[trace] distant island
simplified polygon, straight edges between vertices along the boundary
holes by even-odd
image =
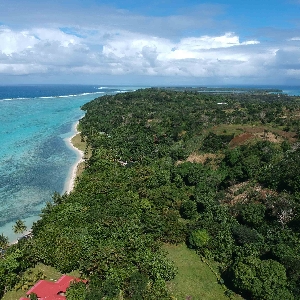
[[[160,89],[176,91],[186,91],[190,92],[209,93],[221,94],[232,93],[237,93],[258,94],[263,94],[278,93],[280,94],[284,92],[280,89],[270,88],[246,88],[226,87],[204,87],[198,86],[200,87],[164,87],[156,88],[158,87],[153,87],[153,89]]]

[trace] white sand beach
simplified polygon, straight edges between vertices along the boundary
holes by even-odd
[[[72,138],[78,134],[79,132],[77,129],[79,122],[78,120],[78,122],[74,124],[74,129],[73,127],[74,134],[70,137],[65,139],[66,142],[68,146],[69,147],[75,151],[77,155],[77,159],[76,161],[70,170],[69,175],[66,181],[64,189],[64,192],[69,193],[71,192],[74,187],[76,178],[77,176],[77,169],[79,164],[85,160],[83,160],[84,154],[84,152],[75,147],[72,142]]]

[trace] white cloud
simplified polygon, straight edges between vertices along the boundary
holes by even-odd
[[[191,7],[184,5],[185,9],[181,9],[179,13],[163,16],[155,15],[144,15],[135,13],[128,10],[120,9],[105,5],[103,1],[91,1],[73,0],[69,3],[62,1],[45,0],[41,1],[25,0],[10,0],[0,5],[0,21],[6,24],[12,24],[21,28],[25,24],[31,28],[38,27],[44,27],[48,28],[59,27],[67,27],[76,28],[83,31],[96,29],[97,30],[105,28],[108,30],[121,30],[154,36],[179,38],[185,32],[190,30],[195,31],[222,27],[222,29],[228,31],[230,25],[228,21],[218,20],[218,16],[224,15],[224,6],[215,4],[202,4]]]
[[[0,5],[0,21],[6,25],[0,26],[0,74],[22,75],[27,74],[64,74],[68,76],[75,73],[78,79],[81,74],[110,74],[136,78],[145,76],[174,78],[178,76],[182,78],[230,78],[234,81],[241,78],[256,78],[261,82],[276,77],[280,79],[285,77],[300,79],[299,47],[300,35],[299,27],[289,28],[271,28],[271,27],[252,29],[248,27],[247,31],[250,36],[246,37],[242,28],[237,26],[234,19],[228,20],[230,5],[201,4],[197,6],[184,5],[176,12],[163,14],[145,15],[102,5],[109,2],[73,0],[72,5],[64,1],[55,1],[11,0]],[[156,1],[157,7],[161,5],[160,1]]]
[[[254,44],[258,44],[260,42],[256,41],[248,41],[241,43],[240,44],[239,37],[232,32],[228,32],[221,36],[207,36],[207,35],[199,37],[191,37],[182,39],[179,46],[182,49],[191,51],[195,50],[199,50],[217,48],[225,48],[235,46]]]
[[[66,47],[73,44],[79,44],[81,39],[76,36],[67,34],[58,29],[38,28],[32,28],[34,29],[30,30],[30,34],[42,41],[55,41],[59,42],[62,46]]]
[[[259,42],[251,40],[240,43],[238,36],[232,33],[226,33],[220,36],[205,36],[186,38],[181,39],[177,44],[167,39],[128,34],[124,34],[113,37],[106,41],[103,50],[104,55],[120,61],[125,74],[128,71],[146,74],[172,76],[176,75],[185,76],[222,76],[223,71],[229,76],[241,76],[242,72],[248,73],[254,69],[245,65],[241,68],[240,64],[243,63],[249,64],[252,58],[251,54],[246,51],[245,47],[259,44]],[[256,53],[256,59],[261,55]],[[234,64],[240,65],[234,69]],[[233,65],[232,67],[228,67],[229,63]]]
[[[268,78],[276,76],[289,76],[295,78],[300,78],[300,52],[297,46],[298,39],[295,35],[287,41],[272,43],[261,42],[254,38],[241,39],[237,33],[231,32],[224,32],[220,34],[212,34],[185,36],[178,38],[165,37],[121,28],[113,28],[109,26],[71,27],[62,29],[58,26],[41,26],[18,30],[7,27],[0,27],[0,74],[22,75],[39,74],[88,74],[135,75],[202,78],[229,78],[238,79],[242,77],[249,78]]]
[[[48,71],[47,67],[39,65],[33,64],[21,64],[15,63],[17,64],[0,64],[0,74],[15,75],[19,75],[38,74],[45,73]]]
[[[26,31],[22,31],[16,32],[4,27],[0,27],[0,51],[5,54],[9,55],[12,53],[23,51],[25,49],[31,48],[38,42],[37,38],[30,34]]]
[[[291,76],[289,77],[294,77],[299,78],[300,76],[300,69],[289,69],[287,70],[286,71],[286,75]]]

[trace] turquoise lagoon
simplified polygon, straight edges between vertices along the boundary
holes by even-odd
[[[85,103],[104,94],[113,94],[135,89],[130,87],[66,86],[62,85],[54,86],[42,85],[32,86],[0,86],[0,135],[1,139],[0,148],[0,232],[9,237],[9,241],[14,241],[18,236],[13,233],[12,227],[17,219],[23,219],[29,229],[37,219],[42,209],[48,201],[51,201],[54,191],[65,193],[67,184],[70,179],[72,169],[78,160],[78,153],[68,144],[68,140],[75,132],[75,125],[84,114],[80,107]]]

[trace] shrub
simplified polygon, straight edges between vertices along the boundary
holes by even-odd
[[[208,233],[204,228],[203,230],[197,229],[199,230],[195,230],[190,234],[189,239],[189,244],[194,248],[198,249],[203,247],[206,246],[210,238]]]

